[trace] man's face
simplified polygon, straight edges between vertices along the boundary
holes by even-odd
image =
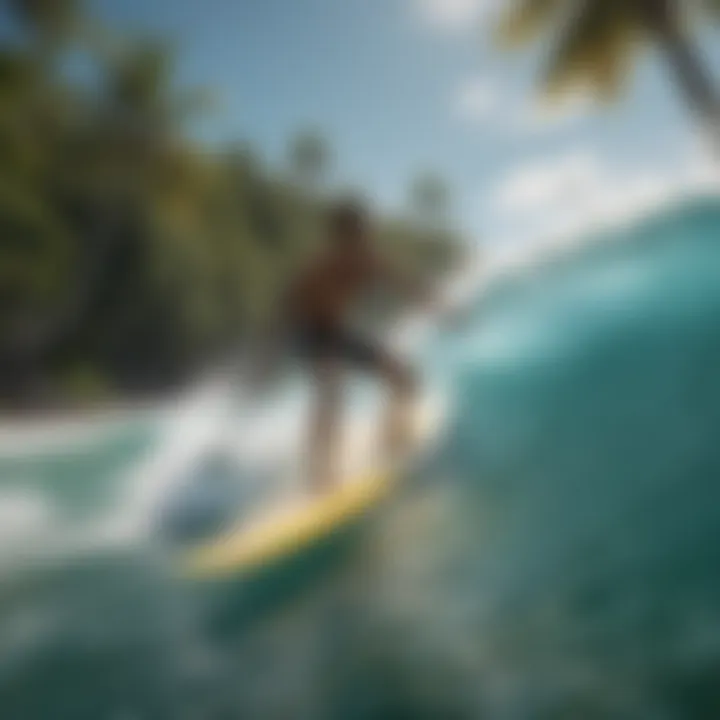
[[[362,257],[366,255],[370,244],[369,236],[366,228],[357,225],[352,227],[348,227],[340,237],[338,245],[341,253],[350,260]]]
[[[362,212],[351,207],[339,210],[333,217],[331,227],[331,239],[336,253],[351,262],[366,256],[371,242],[370,235],[370,230],[367,219]]]
[[[365,227],[358,222],[350,223],[345,230],[344,237],[345,244],[350,248],[357,250],[361,250],[365,248],[367,244],[367,233]]]
[[[356,218],[345,218],[337,224],[334,230],[334,237],[335,243],[339,250],[351,254],[365,250],[368,244],[368,233],[364,223],[360,220]]]

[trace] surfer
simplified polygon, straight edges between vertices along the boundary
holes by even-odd
[[[314,404],[310,424],[308,470],[313,489],[319,492],[331,489],[338,475],[339,438],[343,371],[348,365],[370,373],[382,380],[389,392],[382,442],[384,455],[391,459],[404,451],[410,439],[412,411],[418,388],[418,380],[415,370],[376,341],[350,328],[349,315],[355,305],[372,287],[381,282],[414,298],[425,300],[428,294],[425,289],[379,257],[373,246],[370,218],[364,208],[355,202],[342,202],[331,208],[327,220],[327,245],[319,255],[292,280],[283,298],[274,337],[290,337],[294,350],[308,365],[314,381]]]

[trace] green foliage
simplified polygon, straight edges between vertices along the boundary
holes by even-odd
[[[321,133],[314,130],[307,130],[300,133],[291,141],[288,153],[288,158],[292,176],[296,181],[307,188],[316,189],[322,183],[329,169],[331,153],[327,144]]]
[[[649,42],[657,43],[664,49],[684,90],[701,114],[717,119],[717,108],[713,108],[712,89],[704,86],[699,92],[693,85],[707,85],[708,81],[698,58],[691,50],[687,27],[688,21],[702,16],[718,18],[719,0],[703,0],[693,6],[683,0],[513,0],[498,27],[499,38],[503,44],[513,47],[544,36],[548,41],[549,59],[544,75],[545,86],[550,95],[557,95],[579,87],[592,89],[601,99],[614,99],[623,88],[637,51]],[[677,54],[673,51],[681,44],[686,58],[692,56],[692,67],[677,67]]]
[[[418,221],[433,227],[443,226],[446,222],[449,203],[450,192],[445,180],[434,172],[425,172],[417,177],[413,182],[410,188],[410,206],[414,216]]]
[[[74,405],[91,403],[96,404],[112,398],[113,394],[105,374],[98,369],[86,363],[79,363],[63,370],[57,380],[57,395],[64,403]]]
[[[68,37],[77,29],[80,9],[78,0],[7,0],[11,10],[27,31],[43,40],[61,40]]]
[[[34,38],[53,37],[53,58],[78,42],[69,27],[92,27],[96,45],[82,46],[99,82],[90,86],[68,84],[33,42],[0,49],[0,401],[38,395],[88,402],[112,393],[145,392],[171,387],[202,366],[237,348],[267,314],[290,274],[318,247],[327,200],[330,148],[318,132],[302,132],[290,144],[291,179],[270,172],[250,146],[240,144],[213,152],[189,138],[182,127],[188,114],[203,104],[197,93],[175,87],[172,56],[166,44],[114,38],[79,13],[78,3],[43,0],[18,0],[13,5]],[[403,261],[437,271],[457,255],[458,243],[439,232],[382,222],[380,243]],[[437,209],[439,193],[426,193],[424,204]]]

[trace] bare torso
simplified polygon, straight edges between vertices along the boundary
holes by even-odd
[[[378,270],[378,263],[368,250],[347,252],[331,250],[303,273],[292,287],[289,299],[291,313],[296,320],[305,323],[335,326],[342,324],[351,308],[376,277]]]

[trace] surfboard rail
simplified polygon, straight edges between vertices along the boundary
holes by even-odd
[[[313,498],[291,504],[249,524],[235,527],[221,536],[185,553],[181,561],[181,574],[194,579],[213,579],[244,574],[263,566],[267,566],[307,550],[363,515],[382,500],[389,492],[396,476],[392,471],[375,473],[330,492],[325,496]]]

